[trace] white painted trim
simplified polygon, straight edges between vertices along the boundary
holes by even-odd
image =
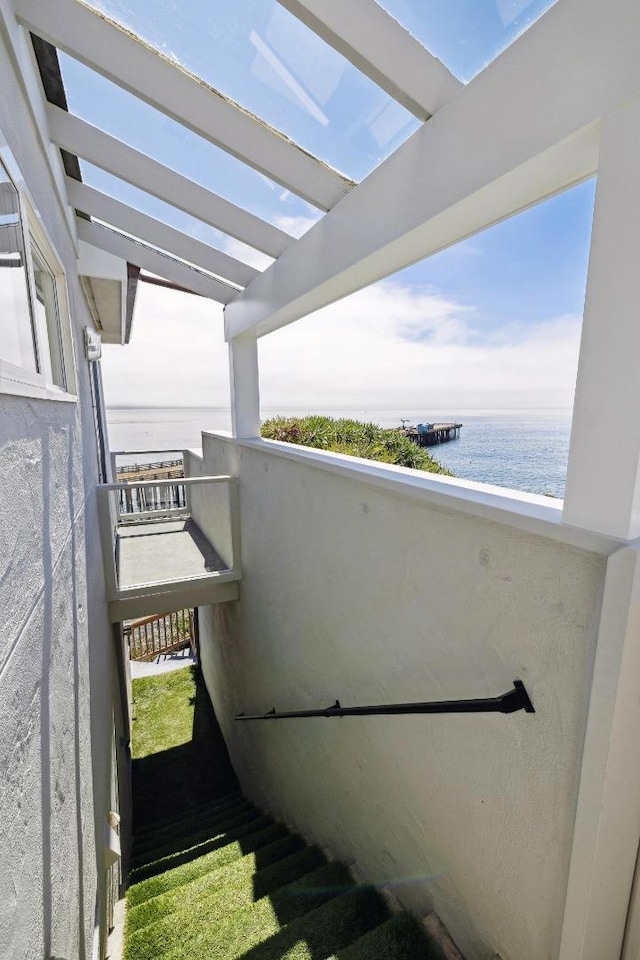
[[[629,541],[640,535],[640,378],[637,373],[640,353],[640,325],[638,321],[638,265],[640,261],[640,187],[636,161],[640,153],[640,99],[635,99],[607,117],[603,124],[590,257],[566,487],[564,521]]]
[[[115,227],[161,248],[233,283],[244,287],[258,276],[259,271],[226,254],[204,243],[97,190],[67,177],[67,191],[70,204],[79,211],[102,220]]]
[[[118,587],[114,595],[109,597],[110,600],[121,600],[136,599],[152,595],[161,592],[169,592],[169,588],[177,588],[184,589],[192,587],[200,587],[208,584],[213,585],[222,584],[239,580],[240,576],[234,569],[207,573],[196,576],[155,581],[136,585],[131,587],[123,588]]]
[[[195,293],[226,305],[237,293],[236,289],[181,262],[104,226],[78,218],[77,225],[79,238],[124,260],[173,282]]]
[[[102,279],[115,280],[125,287],[127,282],[127,272],[126,265],[121,259],[90,245],[83,241],[78,241],[78,273],[82,276]]]
[[[0,130],[0,162],[8,173],[19,198],[20,216],[20,225],[25,254],[25,269],[28,312],[24,318],[34,339],[38,365],[42,366],[42,354],[54,350],[59,352],[65,376],[66,384],[62,387],[47,379],[41,372],[20,366],[0,357],[0,393],[49,401],[77,402],[77,371],[68,298],[66,273],[49,233],[13,153],[5,142]],[[50,273],[55,289],[57,308],[57,328],[58,344],[45,342],[35,322],[34,307],[36,293],[35,289],[33,263],[33,246],[38,248],[39,254]]]
[[[50,173],[54,196],[59,206],[74,249],[78,246],[75,231],[75,219],[65,203],[64,179],[65,175],[63,164],[58,150],[48,141],[44,94],[30,36],[16,24],[13,0],[0,0],[0,34],[4,35],[6,45],[15,73],[18,84],[22,87],[40,145]]]
[[[229,345],[229,363],[232,430],[234,436],[248,438],[260,436],[260,416],[259,371],[257,341],[251,337],[234,339]]]
[[[55,144],[146,192],[276,259],[294,240],[290,235],[192,181],[68,112],[49,104],[46,111],[49,135]]]
[[[109,614],[111,622],[115,623],[144,616],[166,613],[186,608],[235,601],[240,597],[239,581],[213,584],[209,583],[199,587],[180,587],[175,590],[161,592],[144,597],[109,602]]]
[[[25,189],[23,199],[26,212],[27,244],[28,253],[30,292],[32,303],[35,304],[36,295],[33,262],[34,248],[36,249],[48,271],[54,284],[57,310],[57,332],[59,339],[58,345],[50,343],[50,337],[48,344],[38,343],[38,352],[48,349],[51,356],[57,351],[63,368],[65,381],[64,387],[51,383],[46,386],[75,397],[78,391],[78,375],[67,283],[67,274],[42,216],[35,204],[29,191]]]
[[[463,86],[440,61],[427,50],[385,10],[373,0],[300,0],[278,0],[282,5],[397,101],[421,120],[425,120],[460,90]]]
[[[229,502],[231,542],[231,556],[230,561],[232,570],[237,573],[240,578],[242,577],[242,569],[241,546],[242,542],[239,497],[239,478],[235,476],[230,478],[229,487]]]
[[[42,375],[25,369],[0,358],[0,394],[5,394],[42,400],[61,402],[78,403],[78,396],[67,392],[53,385],[47,383]]]
[[[227,340],[251,331],[259,336],[283,326],[593,175],[597,170],[601,118],[640,92],[640,28],[636,0],[618,0],[604,5],[600,0],[560,0],[489,66],[450,100],[417,132],[245,290],[226,311]]]
[[[608,562],[588,716],[559,960],[620,960],[640,836],[640,765],[638,761],[638,731],[640,727],[640,643],[640,567],[638,545],[633,545],[616,552]]]
[[[331,209],[353,186],[353,182],[304,150],[287,138],[164,55],[139,39],[113,21],[78,0],[56,0],[55,5],[37,0],[21,0],[15,15],[24,26],[196,133],[323,210]]]
[[[99,484],[97,490],[97,505],[105,582],[105,589],[108,600],[116,595],[117,588],[116,547],[117,538],[116,530],[115,511],[111,510],[113,506],[112,499],[108,492],[101,489]]]
[[[129,614],[127,605],[156,595],[171,596],[178,592],[201,591],[208,587],[218,588],[225,584],[238,581],[242,578],[240,524],[237,477],[226,475],[209,475],[171,479],[102,483],[96,485],[99,522],[105,574],[106,591],[113,623],[128,616],[144,615],[144,613]],[[180,577],[137,584],[120,588],[117,562],[120,527],[126,528],[146,517],[166,518],[169,511],[120,516],[113,494],[119,491],[141,488],[174,486],[179,483],[188,489],[197,484],[228,484],[231,534],[231,568],[222,571],[208,572],[188,577]],[[217,602],[200,597],[202,604]],[[186,517],[189,512],[184,509],[177,512]],[[149,614],[156,611],[152,605],[148,610]],[[112,456],[112,465],[115,461],[115,452]],[[148,609],[144,604],[139,610]],[[195,605],[186,602],[182,606]]]
[[[224,431],[202,431],[203,444],[208,437],[270,456],[274,456],[302,463],[379,487],[400,497],[419,501],[438,508],[460,512],[503,524],[607,557],[621,546],[620,541],[565,525],[562,521],[562,501],[496,486],[453,478],[283,442],[263,439],[239,439]]]
[[[186,486],[205,483],[228,483],[236,478],[229,475],[217,475],[211,476],[183,477],[171,479],[160,479],[120,482],[96,485],[98,490],[115,491],[154,487],[183,485]]]
[[[78,248],[77,271],[79,276],[87,279],[91,285],[95,279],[115,281],[119,284],[120,294],[120,306],[119,338],[118,342],[121,346],[126,344],[127,307],[128,287],[127,265],[125,261],[93,246],[82,240],[78,240]],[[100,317],[94,318],[94,312],[99,313],[93,303],[88,302],[89,310],[97,333],[101,330]],[[86,299],[90,301],[86,285],[81,283],[82,291]]]

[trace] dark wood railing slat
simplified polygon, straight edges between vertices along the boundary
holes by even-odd
[[[197,649],[196,622],[194,611],[189,609],[142,618],[131,622],[126,629],[129,635],[130,657],[134,660],[151,660],[158,656],[189,646],[195,653]]]

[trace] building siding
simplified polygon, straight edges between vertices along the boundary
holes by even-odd
[[[87,363],[84,359],[82,328],[91,321],[76,273],[76,255],[52,183],[50,172],[4,38],[0,32],[0,130],[14,156],[67,275],[80,401],[76,404],[0,395],[0,750],[0,956],[9,960],[53,956],[74,960],[92,955],[97,897],[103,947],[105,938],[107,875],[103,865],[103,824],[111,802],[112,778],[113,716],[119,719],[114,638],[108,622],[95,505],[97,458]]]

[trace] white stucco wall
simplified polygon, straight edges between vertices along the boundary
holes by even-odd
[[[365,473],[329,469],[302,456],[276,454],[274,446],[203,436],[206,472],[239,474],[244,578],[239,602],[200,610],[202,664],[210,693],[244,789],[256,801],[349,861],[354,860],[367,878],[389,884],[406,905],[420,914],[434,907],[470,960],[499,954],[505,960],[547,960],[558,952],[588,699],[606,560],[598,552],[563,542],[560,528],[539,521],[540,534],[512,524],[435,504],[399,476],[396,487],[381,485]],[[337,698],[345,705],[493,696],[509,691],[514,678],[525,680],[537,714],[379,717],[234,723],[234,714],[326,706]],[[529,497],[522,510],[554,511]]]
[[[95,509],[97,461],[88,376],[82,341],[82,327],[91,321],[76,273],[76,257],[60,206],[53,195],[49,172],[4,36],[0,30],[0,129],[16,160],[67,274],[79,387],[79,404],[0,396],[0,710],[0,957],[6,960],[54,956],[74,960],[91,957],[97,890],[101,918],[106,914],[106,873],[103,868],[103,823],[111,802],[112,776],[113,712],[119,717],[115,677],[115,645],[107,617],[101,555]]]
[[[191,516],[228,567],[231,568],[233,560],[230,488],[226,482],[216,484],[198,484],[187,487],[187,495]],[[193,477],[209,475],[202,457],[192,451],[184,451],[185,475]]]

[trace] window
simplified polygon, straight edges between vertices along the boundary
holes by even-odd
[[[63,346],[61,338],[60,317],[55,275],[46,262],[34,238],[30,236],[34,278],[34,315],[37,337],[41,350],[41,371],[47,380],[59,387],[66,388]]]
[[[27,266],[21,218],[19,193],[0,162],[0,308],[2,320],[2,333],[0,339],[0,358],[28,370],[37,371],[36,346],[30,313]]]
[[[0,392],[21,394],[49,399],[73,399],[75,384],[72,346],[64,272],[31,203],[16,186],[17,175],[12,178],[5,163],[0,158]]]

